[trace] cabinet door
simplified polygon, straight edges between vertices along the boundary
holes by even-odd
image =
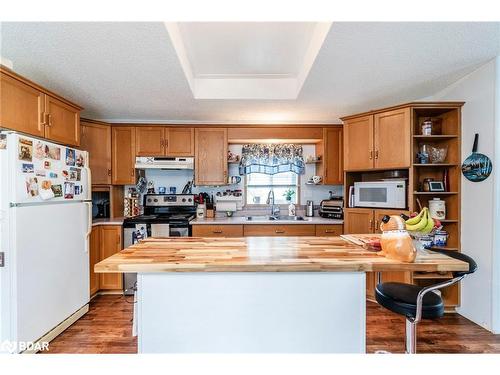
[[[100,227],[97,226],[92,228],[92,231],[90,237],[89,261],[90,273],[90,296],[91,296],[98,292],[100,288],[100,274],[94,273],[94,265],[100,261]]]
[[[243,225],[192,225],[192,233],[193,237],[243,237]]]
[[[343,131],[342,127],[336,127],[334,128],[325,128],[324,131],[324,166],[325,170],[323,183],[326,184],[336,185],[343,184]]]
[[[122,226],[102,225],[100,229],[101,233],[101,238],[100,245],[101,243],[100,259],[103,260],[117,253],[122,250]],[[100,276],[100,289],[122,289],[122,273],[102,273]]]
[[[408,216],[410,215],[410,212],[405,210],[399,210],[381,209],[378,209],[374,210],[374,229],[375,233],[381,233],[380,225],[382,222],[382,218],[387,215],[388,216],[395,215],[400,216],[398,215],[404,214]]]
[[[323,224],[319,225],[315,225],[315,235],[318,236],[339,236],[344,233],[343,232],[343,225],[341,224]]]
[[[136,127],[135,131],[136,133],[136,156],[165,156],[165,127],[146,127],[142,126],[140,127]]]
[[[43,137],[45,132],[44,127],[44,105],[44,94],[32,87],[6,74],[0,72],[0,127],[14,130],[36,136]]]
[[[373,209],[355,208],[346,208],[344,212],[344,234],[364,234],[373,233],[374,226]]]
[[[373,159],[374,155],[373,150],[373,115],[346,120],[344,123],[344,170],[364,170],[373,168]]]
[[[81,125],[81,149],[89,152],[89,164],[92,175],[92,184],[111,184],[111,126],[86,122],[82,120]]]
[[[194,156],[194,128],[186,128],[180,127],[178,128],[165,128],[165,137],[166,155],[174,157],[181,157]]]
[[[135,127],[112,127],[112,184],[117,185],[135,184]]]
[[[227,138],[227,129],[223,128],[197,128],[195,131],[195,185],[214,185],[218,186],[227,184],[227,170],[228,166],[227,159],[227,151],[228,147]]]
[[[80,146],[80,110],[48,95],[45,95],[45,110],[47,114],[47,121],[45,129],[45,137],[53,141],[69,145]]]
[[[395,110],[377,114],[374,117],[374,136],[375,168],[406,168],[410,166],[411,160],[410,150],[411,136],[410,109],[405,107],[405,109]]]

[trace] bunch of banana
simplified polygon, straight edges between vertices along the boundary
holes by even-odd
[[[406,226],[406,230],[415,232],[430,233],[433,229],[435,224],[433,219],[430,217],[428,208],[424,207],[418,215],[410,218],[405,221]]]

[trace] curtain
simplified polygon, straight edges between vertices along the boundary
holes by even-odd
[[[303,156],[303,150],[301,145],[289,144],[245,144],[242,149],[242,155],[239,166],[239,174],[244,175],[252,173],[262,173],[271,175],[283,172],[294,172],[298,174],[304,174],[305,166]]]

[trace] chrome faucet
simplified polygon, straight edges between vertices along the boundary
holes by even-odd
[[[271,205],[271,216],[279,216],[280,212],[280,209],[278,205],[275,205],[275,200],[274,191],[271,189],[268,194],[266,204]]]

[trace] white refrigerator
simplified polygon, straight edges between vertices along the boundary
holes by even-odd
[[[68,318],[81,314],[88,308],[89,296],[89,238],[92,226],[91,177],[88,165],[88,153],[83,151],[4,130],[0,135],[0,342],[0,352],[21,352],[28,342],[36,342],[50,332],[50,336],[68,322]]]

